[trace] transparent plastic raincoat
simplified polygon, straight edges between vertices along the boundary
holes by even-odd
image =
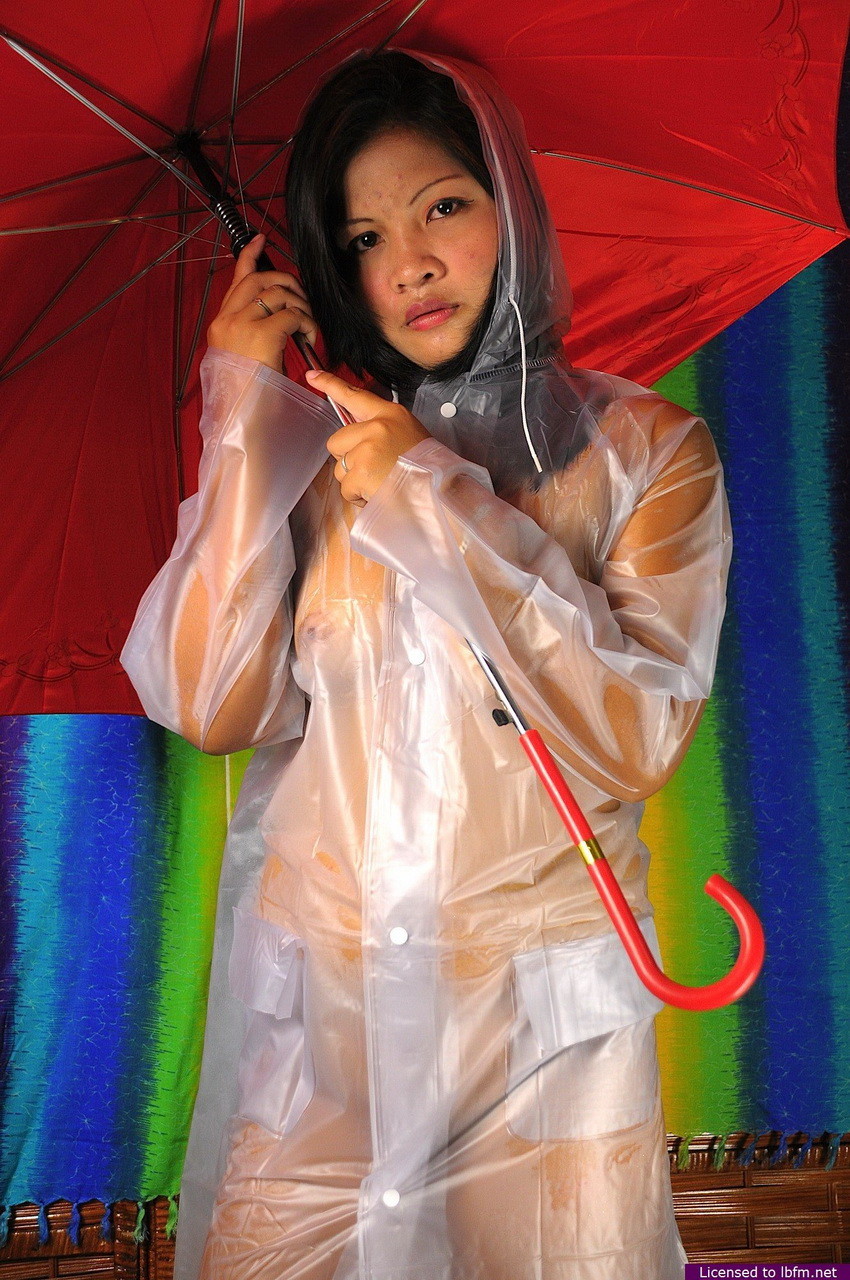
[[[413,54],[452,77],[478,119],[500,217],[498,294],[490,328],[470,371],[452,384],[423,381],[411,410],[432,435],[405,454],[363,510],[343,503],[324,445],[339,424],[324,401],[258,362],[214,350],[204,360],[204,449],[198,494],[182,504],[175,550],[143,599],[123,659],[150,717],[216,752],[255,746],[225,851],[203,1070],[182,1188],[177,1277],[226,1280],[675,1280],[685,1261],[674,1222],[653,1034],[658,1002],[637,980],[586,873],[511,729],[494,722],[495,697],[462,637],[471,637],[501,669],[515,697],[555,751],[652,946],[656,943],[646,888],[648,853],[637,837],[643,799],[665,783],[687,748],[712,681],[730,543],[720,464],[702,421],[623,379],[569,369],[560,347],[570,294],[518,114],[481,70],[447,58]]]

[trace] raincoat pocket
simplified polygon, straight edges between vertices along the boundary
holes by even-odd
[[[315,1080],[313,1061],[306,1043],[304,1020],[304,955],[301,941],[283,928],[238,907],[234,909],[234,939],[230,957],[229,974],[231,993],[250,1010],[239,1066],[239,1114],[273,1132],[287,1134],[294,1128],[314,1094]]]
[[[601,937],[544,947],[518,955],[514,961],[515,1017],[510,1039],[508,1063],[507,1124],[515,1136],[533,1141],[558,1141],[598,1137],[644,1125],[653,1118],[658,1100],[658,1068],[655,1041],[654,1016],[664,1005],[641,984],[617,935],[607,934]],[[647,918],[640,925],[654,955],[659,959],[654,922]]]

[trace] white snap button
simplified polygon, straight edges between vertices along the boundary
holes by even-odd
[[[457,406],[451,402],[446,402],[441,405],[440,411],[442,416],[446,418],[451,418],[455,416],[457,412]]]
[[[423,650],[419,648],[412,648],[409,652],[409,659],[412,664],[417,665],[424,664],[426,656]]]
[[[409,933],[403,926],[394,926],[389,932],[390,941],[395,945],[400,946],[406,944],[409,938]]]
[[[400,1194],[394,1188],[383,1193],[382,1198],[383,1204],[389,1208],[396,1208],[400,1202]]]

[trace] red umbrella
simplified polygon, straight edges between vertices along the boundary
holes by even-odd
[[[7,0],[0,66],[3,94],[0,271],[5,305],[0,323],[0,411],[4,427],[4,473],[15,477],[2,561],[6,600],[2,712],[141,710],[117,660],[138,599],[172,545],[178,496],[193,488],[198,451],[196,353],[230,270],[230,256],[201,200],[173,172],[188,167],[187,149],[199,143],[211,165],[243,187],[249,217],[282,245],[280,191],[287,144],[302,104],[321,74],[356,48],[392,43],[462,56],[487,66],[521,108],[577,298],[576,317],[567,345],[572,361],[651,381],[848,234],[836,194],[834,138],[848,16],[843,7],[806,0],[685,0],[673,8],[656,0],[607,0],[563,6],[532,0],[519,11],[480,0],[389,0],[329,5],[310,0],[209,0],[61,6],[54,0]]]

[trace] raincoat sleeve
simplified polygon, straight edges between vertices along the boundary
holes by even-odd
[[[583,511],[567,471],[548,478],[529,507],[538,519],[494,494],[488,473],[432,439],[421,442],[403,456],[354,523],[353,547],[412,580],[414,596],[485,651],[502,673],[516,700],[567,766],[611,796],[634,803],[657,791],[675,769],[695,730],[712,681],[725,600],[725,585],[731,542],[721,466],[705,423],[649,393],[615,400],[601,418],[597,448],[607,455],[604,511]],[[606,553],[598,582],[578,576],[565,545],[576,520],[597,525]]]
[[[201,366],[204,408],[200,426],[203,442],[198,492],[179,506],[177,539],[169,558],[143,597],[121,658],[148,716],[213,754],[283,741],[302,732],[304,696],[289,677],[292,613],[290,583],[296,565],[288,515],[327,457],[325,441],[337,426],[318,397],[257,361],[210,349]]]

